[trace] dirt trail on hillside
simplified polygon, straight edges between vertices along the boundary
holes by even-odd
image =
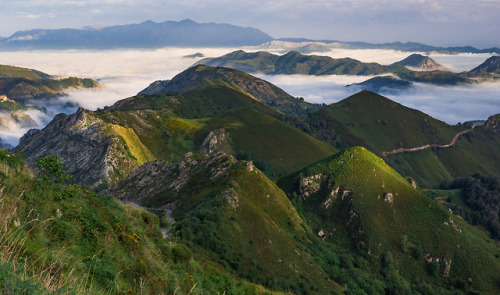
[[[386,151],[382,152],[382,155],[385,156],[393,154],[401,153],[406,152],[411,152],[418,151],[430,148],[447,148],[455,145],[459,137],[473,130],[473,128],[471,128],[457,133],[449,144],[442,145],[438,144],[430,144],[418,147],[410,148],[401,148],[395,149],[391,151]]]

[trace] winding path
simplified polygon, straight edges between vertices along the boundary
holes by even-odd
[[[382,152],[382,155],[385,156],[393,154],[401,153],[406,152],[411,152],[418,151],[430,148],[447,148],[455,145],[459,137],[473,130],[473,128],[471,128],[457,133],[449,144],[442,145],[438,144],[430,144],[418,147],[412,148],[401,148],[395,149],[391,151],[386,151]]]

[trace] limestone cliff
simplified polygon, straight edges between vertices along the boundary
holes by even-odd
[[[53,121],[42,130],[32,129],[20,139],[20,143],[16,150],[26,156],[27,161],[34,165],[39,158],[52,154],[59,155],[64,162],[65,168],[73,175],[72,182],[93,187],[101,187],[114,183],[127,175],[133,170],[148,161],[155,159],[137,137],[133,130],[112,124],[106,123],[90,112],[80,108],[74,115],[58,114]]]

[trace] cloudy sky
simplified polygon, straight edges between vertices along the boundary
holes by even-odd
[[[110,25],[142,22],[149,19],[158,22],[169,20],[180,20],[188,18],[198,22],[221,22],[255,27],[264,31],[276,38],[285,37],[301,37],[347,41],[388,42],[397,41],[415,41],[433,45],[448,46],[470,45],[481,48],[500,46],[500,1],[496,0],[298,0],[183,0],[2,0],[0,14],[0,36],[7,37],[19,30],[38,28],[82,27],[88,25]]]

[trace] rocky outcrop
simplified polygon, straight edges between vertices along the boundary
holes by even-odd
[[[301,195],[304,200],[306,199],[313,194],[319,191],[321,187],[321,183],[323,182],[324,178],[324,176],[320,174],[316,175],[314,175],[307,177],[301,178],[300,182],[300,186],[299,190]]]
[[[95,188],[106,186],[115,182],[127,175],[145,161],[154,159],[144,146],[132,146],[128,137],[132,137],[136,134],[125,128],[106,123],[91,113],[81,108],[73,115],[58,114],[43,130],[31,130],[21,138],[16,151],[25,155],[27,161],[33,165],[39,158],[53,154],[61,157],[64,167],[73,177],[70,181],[83,185],[88,185]],[[135,150],[142,150],[143,157],[137,157]],[[142,145],[140,141],[134,145]]]
[[[400,61],[393,64],[394,65],[402,65],[411,69],[419,71],[423,71],[448,70],[443,66],[431,58],[427,56],[425,56],[418,54],[413,54]]]
[[[493,115],[488,118],[484,125],[484,127],[492,130],[497,133],[500,133],[500,114],[495,114],[497,115]]]
[[[209,155],[195,155],[191,153],[187,153],[179,163],[172,164],[159,160],[146,163],[135,170],[127,177],[120,182],[110,188],[108,192],[120,200],[137,203],[141,205],[161,207],[176,200],[184,198],[186,190],[190,190],[193,183],[199,181],[207,181],[213,184],[224,180],[227,176],[227,172],[241,163],[237,161],[233,157],[223,153],[216,153]],[[238,206],[238,197],[234,189],[228,188],[219,193],[218,195],[228,200],[229,204],[236,209]]]
[[[208,135],[203,141],[200,147],[200,152],[205,153],[209,153],[222,152],[230,154],[234,153],[230,143],[229,134],[227,134],[224,128],[211,131]]]

